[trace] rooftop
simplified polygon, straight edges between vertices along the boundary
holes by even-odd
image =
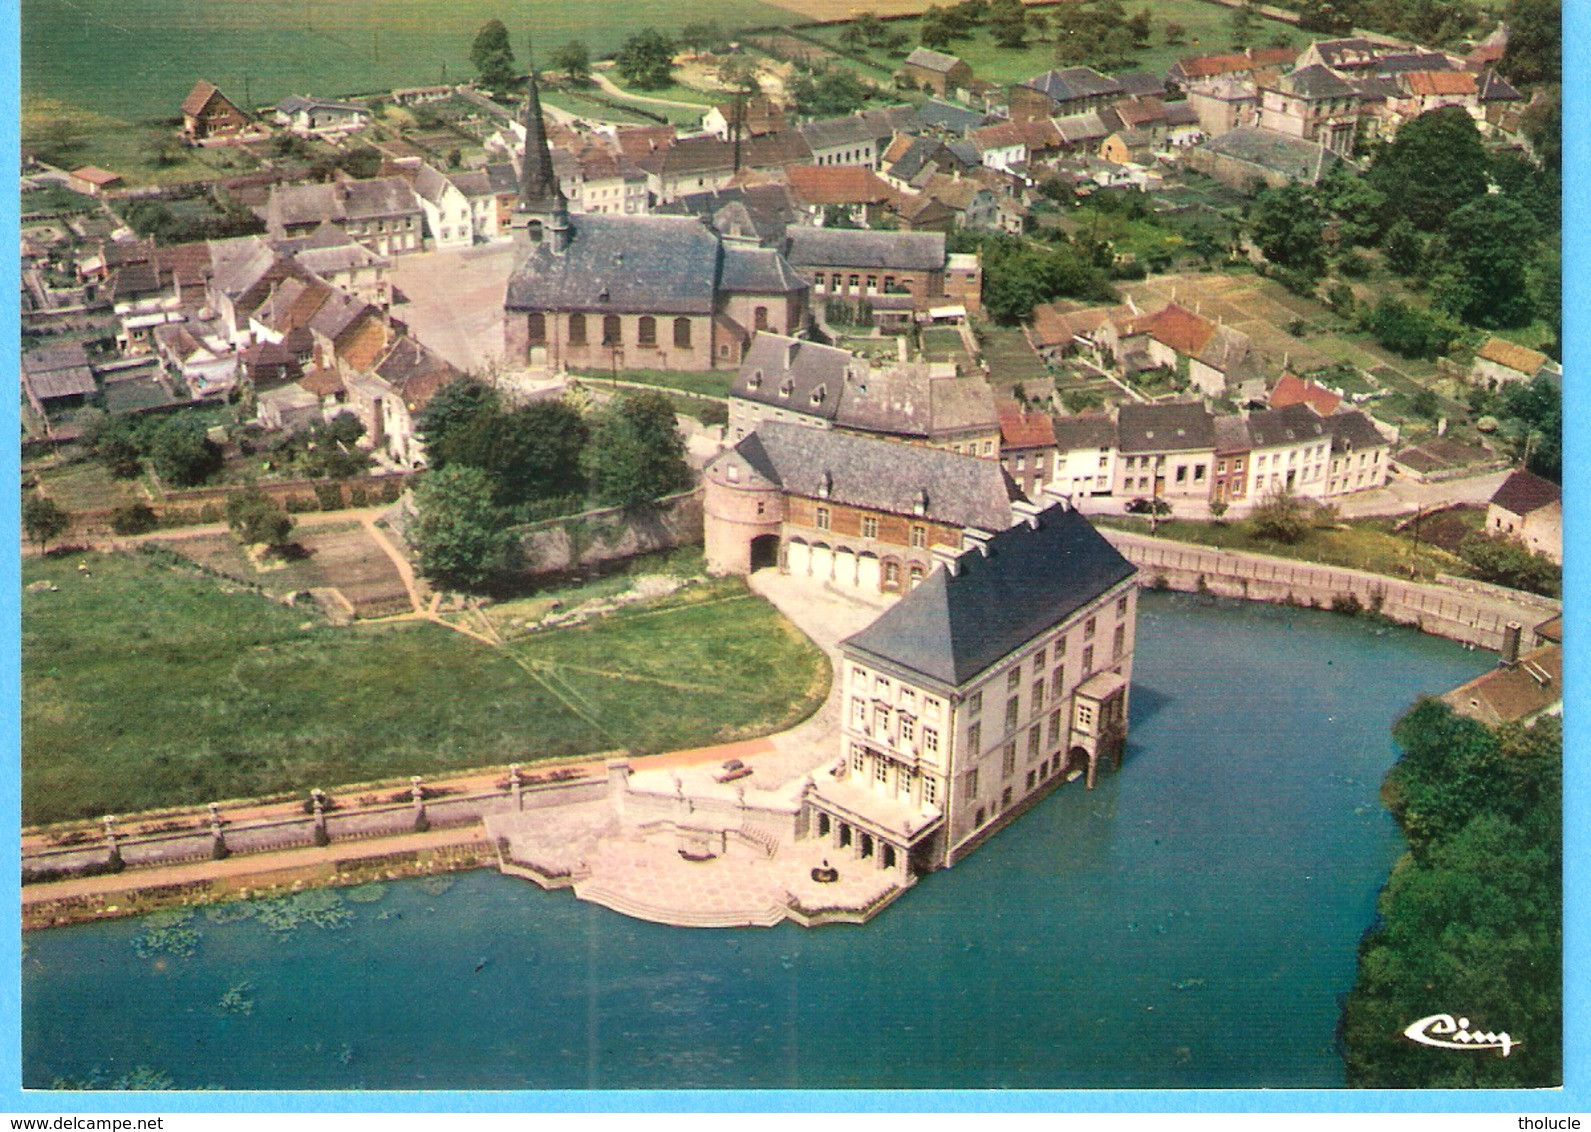
[[[1507,478],[1490,499],[1490,503],[1516,515],[1524,516],[1560,501],[1561,493],[1560,486],[1521,468],[1515,471]]]

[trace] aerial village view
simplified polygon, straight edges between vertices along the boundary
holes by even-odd
[[[21,11],[22,1085],[34,1089],[1534,1088],[1562,1083],[1560,12],[1551,0],[961,0],[670,0],[649,4],[265,0],[242,8],[169,0],[24,0]]]

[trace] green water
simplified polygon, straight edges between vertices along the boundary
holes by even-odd
[[[1329,614],[1148,594],[1142,604],[1128,763],[1093,792],[1065,787],[954,869],[931,875],[869,926],[698,932],[643,923],[489,872],[386,885],[374,903],[343,899],[347,926],[274,932],[258,919],[216,925],[199,912],[172,950],[149,949],[147,923],[121,920],[28,935],[22,976],[24,1084],[44,1088],[59,1078],[108,1082],[141,1065],[184,1087],[262,1088],[1329,1087],[1342,1083],[1333,1037],[1340,999],[1353,981],[1356,942],[1373,917],[1374,897],[1401,844],[1376,795],[1395,754],[1387,729],[1420,692],[1443,692],[1483,670],[1494,658],[1431,638]]]

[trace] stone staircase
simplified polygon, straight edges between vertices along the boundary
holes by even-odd
[[[673,926],[700,928],[725,928],[754,926],[773,927],[785,919],[789,908],[783,903],[774,903],[762,908],[700,910],[652,905],[595,880],[576,882],[574,892],[579,899],[598,904],[630,917]]]

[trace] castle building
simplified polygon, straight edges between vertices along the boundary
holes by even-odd
[[[1136,612],[1136,570],[1076,511],[1061,501],[1046,508],[1019,502],[1020,521],[997,534],[968,534],[968,549],[935,552],[942,566],[865,629],[842,642],[841,761],[815,777],[807,795],[809,833],[854,854],[917,873],[950,866],[1060,783],[1083,776],[1092,788],[1100,767],[1118,769],[1125,743]]]
[[[807,325],[807,285],[777,250],[726,242],[695,218],[586,213],[572,216],[552,164],[535,79],[531,77],[525,108],[526,151],[521,164],[518,201],[510,220],[517,251],[505,298],[505,356],[509,364],[559,368],[701,370],[737,367],[757,330],[795,334]]]
[[[1017,490],[997,461],[781,421],[767,421],[705,468],[704,528],[708,568],[714,572],[744,574],[768,566],[870,593],[900,593],[918,584],[933,569],[935,548],[959,548],[965,531],[993,531],[1008,527]]]

